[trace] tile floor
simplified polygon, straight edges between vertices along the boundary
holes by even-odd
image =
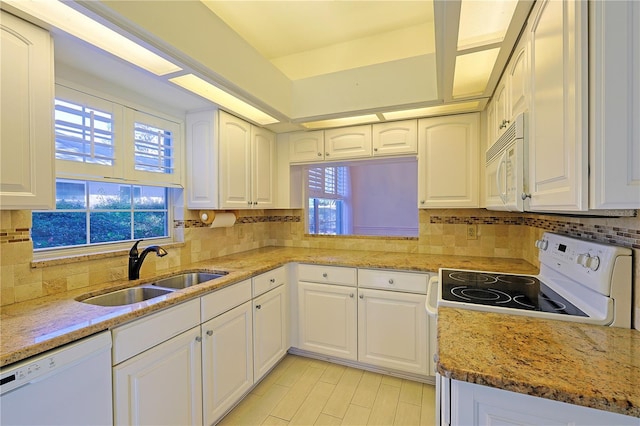
[[[219,425],[401,425],[433,425],[435,421],[435,386],[388,376],[294,355],[287,355],[253,391],[221,421]]]

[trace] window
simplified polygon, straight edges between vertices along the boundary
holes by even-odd
[[[329,166],[327,167],[310,167],[307,174],[308,180],[308,205],[309,233],[340,235],[346,233],[348,224],[346,217],[348,198],[348,167],[342,166]]]
[[[67,254],[76,254],[76,247],[100,252],[102,245],[141,239],[164,239],[163,244],[172,240],[171,207],[172,191],[179,191],[181,186],[180,159],[180,124],[175,121],[129,107],[100,95],[95,96],[58,84],[56,88],[55,111],[56,207],[54,211],[33,211],[32,238],[35,250],[45,257],[47,250],[69,249]]]
[[[56,183],[56,211],[37,211],[33,213],[32,239],[35,250],[65,247],[72,247],[133,240],[168,237],[168,189],[160,187],[99,182],[58,179]]]
[[[413,158],[390,158],[392,159],[358,161],[336,164],[332,164],[301,166],[306,177],[306,209],[309,234],[389,236],[417,237],[419,232],[417,197],[417,160]]]

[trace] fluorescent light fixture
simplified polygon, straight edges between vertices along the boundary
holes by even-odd
[[[462,0],[461,5],[457,47],[458,51],[496,43],[502,42],[512,19],[518,0]]]
[[[57,0],[38,1],[34,0],[2,0],[6,3],[38,19],[87,42],[120,58],[159,76],[179,71],[182,69],[171,62],[85,15]]]
[[[465,112],[474,111],[478,109],[480,102],[478,101],[472,101],[468,102],[464,102],[453,104],[442,105],[408,110],[388,112],[382,113],[382,114],[386,120],[397,120],[431,116]]]
[[[464,55],[457,56],[456,60],[452,96],[454,98],[468,96],[475,96],[483,94],[485,90],[499,52],[499,47],[494,49],[484,50]]]
[[[376,114],[371,114],[367,115],[357,116],[317,121],[314,122],[300,123],[305,127],[309,129],[318,129],[329,128],[353,125],[370,123],[379,122],[380,120]]]
[[[192,74],[187,74],[178,77],[170,78],[169,81],[184,88],[213,102],[222,107],[238,114],[261,125],[269,125],[280,121],[249,104],[241,100],[206,81]]]

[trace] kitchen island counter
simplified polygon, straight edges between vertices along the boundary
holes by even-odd
[[[0,308],[0,366],[4,366],[101,331],[106,330],[151,313],[203,295],[214,290],[233,284],[291,262],[356,267],[436,272],[440,267],[505,271],[517,273],[536,273],[537,269],[525,260],[456,256],[326,249],[315,249],[276,247],[267,247],[182,266],[154,277],[131,281],[126,280],[95,285],[6,306]],[[181,290],[147,301],[124,306],[106,307],[90,305],[76,300],[118,289],[144,284],[182,271],[224,271],[229,273],[218,279]]]
[[[444,307],[438,307],[438,334],[437,369],[439,374],[448,378],[622,414],[640,418],[640,332],[636,330],[494,313]]]

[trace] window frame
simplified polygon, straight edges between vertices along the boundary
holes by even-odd
[[[349,176],[349,165],[338,163],[317,163],[306,165],[304,172],[305,181],[304,184],[304,195],[305,203],[304,207],[305,213],[305,230],[308,235],[334,235],[339,236],[350,235],[351,231],[351,200]],[[320,214],[315,209],[314,223],[315,221],[315,232],[311,232],[310,211],[309,212],[311,200],[332,200],[340,203],[337,214],[341,215],[336,220],[336,226],[340,225],[340,233],[331,234],[318,232],[320,227],[317,220]],[[334,180],[335,191],[331,193],[324,192],[310,193],[309,189],[310,181],[310,169],[323,168],[323,177],[326,183],[326,169],[331,168],[335,169],[335,182]],[[343,178],[345,182],[339,182],[339,177],[341,173],[338,169],[343,167],[345,168]],[[340,194],[340,187],[344,185],[344,194]],[[317,208],[318,203],[314,201],[314,208]]]

